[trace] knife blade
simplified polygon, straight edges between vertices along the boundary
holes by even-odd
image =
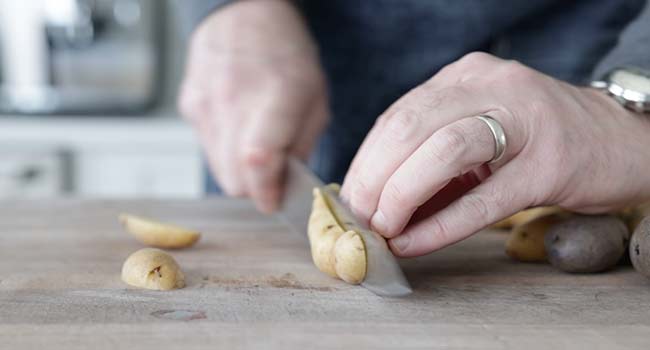
[[[293,158],[289,160],[287,178],[283,203],[280,215],[292,230],[303,235],[307,234],[307,228],[313,200],[313,189],[318,186],[328,193],[328,199],[337,202],[332,207],[338,217],[350,218],[353,226],[345,229],[353,229],[360,234],[365,244],[367,255],[367,270],[365,278],[361,285],[379,296],[395,297],[404,296],[410,294],[412,290],[401,269],[396,259],[390,251],[384,238],[370,230],[356,219],[349,208],[341,202],[337,194],[330,189],[308,168],[298,160]]]

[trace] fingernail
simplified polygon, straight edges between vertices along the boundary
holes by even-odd
[[[401,235],[399,236],[394,238],[390,240],[390,242],[391,246],[395,248],[399,253],[404,253],[405,249],[406,250],[410,243],[411,237],[408,235]]]
[[[377,210],[372,217],[370,221],[371,227],[376,231],[381,234],[386,233],[386,219],[382,211],[381,210]]]

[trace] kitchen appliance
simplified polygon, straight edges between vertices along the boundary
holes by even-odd
[[[162,19],[165,1],[153,0],[0,0],[0,114],[78,114],[109,113],[116,114],[140,111],[152,105],[159,93],[161,74],[162,41]]]

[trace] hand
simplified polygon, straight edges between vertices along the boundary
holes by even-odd
[[[318,59],[317,51],[297,10],[285,0],[247,0],[230,4],[205,19],[193,35],[190,45],[186,72],[179,99],[180,111],[195,127],[207,157],[211,170],[226,193],[232,196],[251,196],[260,210],[270,212],[276,209],[282,194],[283,174],[288,154],[294,154],[303,159],[307,158],[327,119],[327,98],[324,78]]]
[[[629,112],[605,94],[592,89],[575,87],[542,74],[513,61],[505,61],[486,54],[473,53],[446,67],[428,81],[414,89],[391,106],[378,120],[355,157],[342,188],[342,195],[356,214],[387,238],[394,253],[400,256],[415,256],[425,254],[465,238],[485,227],[530,206],[555,205],[585,213],[605,212],[650,197],[650,118]],[[508,144],[504,158],[486,169],[484,164],[494,157],[494,140],[489,128],[474,116],[488,114],[501,123],[506,133]]]

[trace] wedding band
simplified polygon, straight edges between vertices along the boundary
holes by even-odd
[[[481,115],[476,117],[487,125],[491,131],[494,138],[495,144],[495,149],[493,158],[487,163],[489,164],[494,163],[498,161],[502,158],[505,153],[506,148],[507,144],[506,136],[503,128],[499,122],[493,118],[487,115]]]

